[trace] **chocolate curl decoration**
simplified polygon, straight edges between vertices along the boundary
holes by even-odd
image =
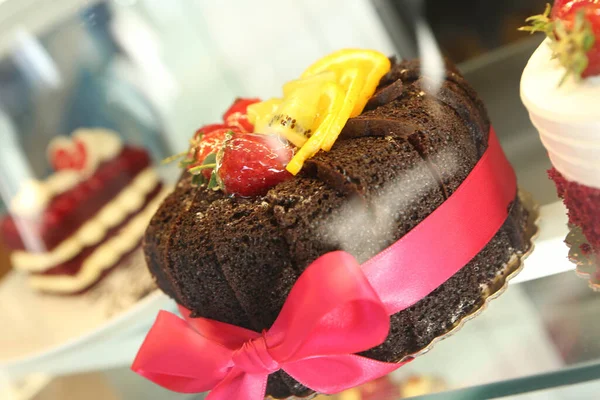
[[[365,108],[367,110],[371,110],[389,103],[393,101],[402,95],[403,89],[403,84],[402,80],[398,79],[397,80],[386,86],[377,90],[374,94],[368,101]]]

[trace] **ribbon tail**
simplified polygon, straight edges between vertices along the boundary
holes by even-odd
[[[282,369],[299,382],[308,387],[320,393],[329,394],[334,394],[384,376],[393,371],[399,368],[413,359],[400,363],[390,363],[382,362],[356,355],[350,355],[340,355],[317,357],[285,364]]]
[[[196,332],[183,320],[173,314],[165,311],[160,311],[154,324],[147,335],[131,367],[133,371],[157,384],[170,390],[182,393],[196,393],[208,391],[217,385],[227,374],[231,368],[231,359],[232,351],[217,343],[208,340]]]
[[[209,394],[205,400],[263,400],[265,396],[268,374],[248,374],[234,367],[227,375]]]

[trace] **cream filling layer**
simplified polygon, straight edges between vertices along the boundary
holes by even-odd
[[[112,267],[126,254],[135,249],[141,239],[150,220],[166,195],[171,191],[167,188],[163,188],[159,193],[147,206],[116,234],[99,247],[83,261],[80,271],[75,275],[34,275],[29,278],[29,283],[34,289],[56,293],[73,293],[83,290],[98,280],[104,271]]]
[[[595,188],[600,189],[600,110],[600,77],[590,77],[579,82],[569,79],[559,86],[564,70],[556,59],[552,59],[552,53],[546,40],[539,46],[530,59],[523,73],[521,81],[521,98],[527,109],[554,166],[566,179]]]
[[[31,179],[24,182],[20,187],[18,192],[10,203],[10,211],[19,216],[27,218],[38,218],[50,202],[52,198],[69,190],[81,182],[84,177],[80,172],[72,170],[60,170],[49,176],[46,180],[41,180]]]
[[[21,250],[11,253],[11,261],[15,269],[32,272],[42,272],[59,265],[71,259],[81,252],[83,248],[97,244],[104,239],[108,231],[121,223],[132,213],[140,209],[144,203],[146,196],[155,188],[159,181],[157,174],[152,168],[147,168],[138,174],[133,181],[95,215],[70,236],[49,252],[33,253]]]
[[[600,124],[565,124],[544,120],[531,113],[530,118],[540,135],[541,140],[548,152],[549,157],[554,167],[567,179],[591,187],[600,189]]]

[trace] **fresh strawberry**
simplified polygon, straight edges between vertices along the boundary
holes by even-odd
[[[198,130],[203,134],[197,136],[196,140],[194,141],[186,159],[187,169],[189,170],[201,166],[204,162],[207,156],[212,153],[216,154],[222,146],[224,141],[227,136],[228,132],[240,132],[235,128],[226,127],[208,131],[207,129],[203,130]],[[203,176],[207,179],[210,179],[213,168],[206,168],[201,171]],[[209,133],[203,133],[207,131]]]
[[[235,127],[239,128],[242,132],[253,132],[254,126],[249,122],[247,114],[247,107],[252,104],[256,103],[261,100],[257,98],[239,98],[234,101],[231,107],[227,110],[223,116],[224,122],[229,126]]]
[[[549,37],[555,58],[565,67],[566,71],[563,80],[572,74],[577,79],[600,74],[600,0],[557,0],[552,9],[548,5],[544,14],[533,16],[527,19],[531,26],[522,27],[521,30],[533,32],[543,32]]]
[[[293,149],[284,139],[271,135],[240,133],[234,133],[226,141],[222,150],[217,156],[217,174],[220,184],[226,193],[247,197],[263,195],[272,187],[279,183],[292,177],[290,173],[286,171],[285,167],[293,155]]]
[[[598,12],[600,8],[600,2],[597,0],[556,0],[552,8],[551,19],[560,19],[564,21],[573,21],[576,12],[583,9],[587,17],[591,20],[595,19],[597,21],[600,16]]]
[[[237,98],[223,116],[224,123],[206,125],[197,130],[190,142],[190,147],[188,151],[167,158],[162,162],[166,163],[183,158],[180,164],[180,168],[186,168],[194,177],[192,181],[195,184],[200,184],[208,182],[209,189],[217,186],[216,174],[212,174],[216,164],[216,154],[223,146],[224,141],[228,133],[239,134],[253,132],[254,126],[249,122],[247,114],[247,107],[261,100],[256,98],[250,99]]]
[[[584,77],[600,74],[600,1],[596,0],[581,0],[577,1],[569,0],[556,0],[551,15],[551,19],[555,21],[560,20],[564,22],[567,29],[571,30],[575,27],[577,14],[581,12],[589,23],[595,39],[593,46],[587,51],[588,65],[581,75]]]

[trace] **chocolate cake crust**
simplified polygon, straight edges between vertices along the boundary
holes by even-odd
[[[321,152],[307,162],[300,174],[271,188],[266,195],[254,198],[233,197],[201,187],[193,187],[188,176],[183,175],[175,192],[167,199],[150,224],[145,239],[145,248],[148,264],[160,287],[180,304],[191,310],[194,316],[201,316],[259,331],[269,328],[276,318],[293,284],[307,266],[320,256],[333,250],[346,250],[362,263],[401,238],[436,209],[459,187],[486,149],[489,121],[482,103],[454,67],[449,66],[437,97],[424,91],[418,61],[396,63],[381,81],[377,97],[362,114],[349,120],[341,136],[329,152]],[[391,318],[391,329],[385,343],[362,354],[381,361],[396,361],[428,345],[432,339],[450,330],[456,322],[480,305],[485,295],[485,287],[491,285],[513,254],[527,250],[524,233],[527,214],[516,197],[505,224],[483,250],[458,273],[421,301]],[[280,370],[269,377],[266,393],[276,398],[309,395],[311,391]]]

